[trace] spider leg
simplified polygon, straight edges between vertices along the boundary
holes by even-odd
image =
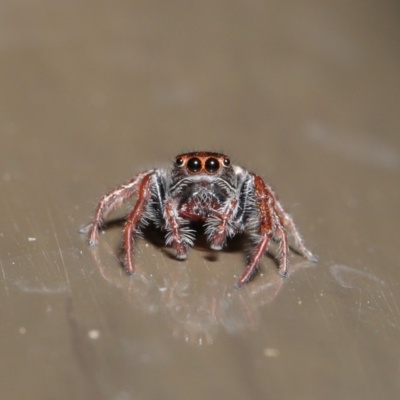
[[[133,274],[135,270],[133,262],[134,244],[134,236],[135,230],[138,226],[142,219],[147,201],[151,198],[151,181],[153,174],[149,173],[141,179],[138,191],[138,199],[133,209],[127,218],[124,233],[125,261],[125,266],[127,274]]]
[[[230,228],[229,224],[237,209],[238,200],[234,199],[230,199],[224,207],[222,211],[216,212],[207,224],[206,231],[210,243],[210,247],[214,250],[220,250],[224,244]]]
[[[267,187],[263,180],[258,175],[252,175],[254,180],[255,202],[257,207],[259,222],[258,242],[256,247],[244,272],[236,285],[237,289],[241,287],[250,280],[256,269],[261,259],[268,248],[270,241],[273,236],[273,217],[271,214],[271,198],[273,200]],[[284,253],[281,263],[288,263]]]
[[[271,213],[273,220],[273,225],[274,237],[278,240],[279,244],[279,251],[278,255],[279,259],[279,273],[282,277],[286,277],[288,273],[288,256],[289,246],[288,241],[287,234],[281,219],[277,212],[276,207],[277,201],[275,197],[271,203]]]
[[[285,227],[288,231],[293,237],[295,242],[296,250],[298,252],[305,258],[310,261],[314,262],[318,261],[318,257],[314,255],[311,251],[306,248],[304,241],[299,232],[291,216],[286,212],[284,210],[280,203],[276,198],[276,208],[278,212],[279,217]]]
[[[99,228],[102,224],[103,220],[109,213],[131,197],[136,193],[144,178],[153,172],[152,170],[138,174],[126,183],[115,188],[103,196],[97,205],[93,221],[80,229],[80,233],[89,233],[89,245],[93,246],[98,244],[98,232]]]
[[[185,221],[182,217],[180,217],[174,200],[170,196],[166,201],[164,211],[165,223],[165,227],[167,231],[166,239],[166,243],[171,245],[174,250],[176,258],[182,260],[186,259],[189,246],[192,246],[194,241],[194,232],[186,226],[183,226]]]

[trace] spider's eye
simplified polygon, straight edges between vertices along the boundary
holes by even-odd
[[[224,166],[226,166],[226,167],[230,165],[230,159],[228,158],[224,158],[224,162],[223,160]]]
[[[179,156],[176,160],[176,165],[180,167],[181,166],[184,164],[184,160],[180,157]]]
[[[219,161],[215,158],[208,158],[206,162],[205,163],[205,168],[208,173],[214,173],[218,171],[219,167]]]
[[[202,166],[201,163],[200,159],[196,157],[194,157],[190,159],[189,160],[187,163],[187,167],[190,172],[195,173],[196,173],[200,171]]]

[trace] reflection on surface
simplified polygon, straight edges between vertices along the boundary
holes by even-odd
[[[44,295],[50,297],[54,295],[62,295],[70,292],[70,283],[68,277],[66,264],[76,264],[80,258],[79,250],[70,248],[70,249],[54,251],[48,251],[33,249],[29,254],[0,260],[0,265],[2,269],[2,275],[6,290],[6,294],[12,296],[16,288],[19,293],[24,293],[28,295]]]
[[[112,269],[105,266],[100,256],[98,247],[90,248],[96,264],[103,277],[109,282],[124,289],[131,304],[151,314],[159,313],[163,315],[170,326],[174,337],[181,339],[189,343],[199,345],[213,343],[215,335],[220,327],[230,334],[235,334],[256,328],[259,322],[261,307],[271,302],[275,299],[283,285],[285,279],[281,278],[275,269],[260,275],[241,290],[235,289],[233,280],[225,281],[217,277],[211,278],[197,275],[192,277],[186,263],[177,263],[171,274],[158,278],[138,267],[133,278],[116,276]],[[315,266],[315,263],[303,262],[291,265],[291,273],[301,268]],[[116,257],[111,248],[105,244],[108,252],[112,257]]]
[[[45,284],[42,282],[36,282],[36,284],[32,284],[28,279],[22,277],[15,280],[14,284],[23,292],[33,294],[48,294],[50,295],[64,293],[68,292],[69,290],[67,283],[61,283],[57,282],[49,284]]]
[[[337,307],[342,307],[344,312],[356,320],[360,324],[379,333],[386,332],[386,334],[394,328],[397,336],[400,326],[400,315],[398,303],[396,299],[398,281],[386,281],[369,271],[341,264],[334,264],[329,267],[329,271],[341,288],[343,295],[347,300],[346,302],[336,302]]]
[[[345,265],[340,264],[336,264],[329,267],[329,269],[332,275],[340,285],[344,288],[351,288],[355,287],[360,286],[358,282],[360,278],[364,278],[377,283],[383,286],[387,283],[377,277],[373,274],[369,272],[353,268]]]

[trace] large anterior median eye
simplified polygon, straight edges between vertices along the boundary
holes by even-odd
[[[214,173],[218,171],[219,167],[220,167],[219,162],[216,158],[212,158],[212,156],[210,159],[209,157],[205,163],[205,168],[208,173]]]
[[[192,159],[191,157],[187,163],[187,167],[190,172],[195,173],[200,171],[202,166],[201,163],[200,159],[196,157],[193,157]]]

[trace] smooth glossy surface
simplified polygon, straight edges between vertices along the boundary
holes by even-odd
[[[400,258],[398,250],[400,223],[399,10],[393,2],[366,3],[360,1],[295,3],[287,1],[203,2],[121,1],[110,2],[52,1],[27,2],[3,0],[0,7],[0,303],[0,394],[2,399],[290,399],[397,399],[400,392]],[[138,271],[134,277],[125,276],[118,261],[122,224],[110,225],[95,248],[87,247],[87,238],[77,232],[88,221],[101,194],[146,168],[172,163],[176,154],[199,149],[218,150],[232,157],[232,162],[258,173],[275,187],[284,205],[293,215],[310,249],[320,256],[317,264],[305,262],[300,256],[291,255],[291,275],[280,279],[273,257],[265,257],[257,279],[240,291],[233,287],[244,266],[242,243],[237,239],[227,251],[213,252],[199,239],[186,261],[175,261],[155,231],[137,242]]]

